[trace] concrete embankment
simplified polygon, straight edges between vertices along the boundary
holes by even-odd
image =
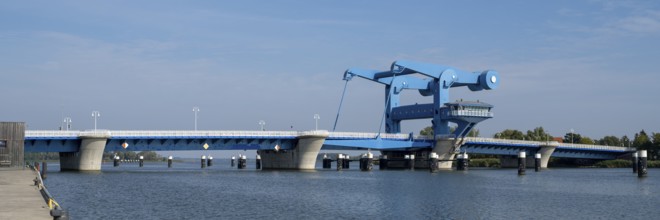
[[[34,179],[37,177],[37,173],[27,168],[24,169],[20,168],[0,168],[0,219],[40,220],[52,220],[53,218],[50,214],[50,210],[39,189],[34,183]]]

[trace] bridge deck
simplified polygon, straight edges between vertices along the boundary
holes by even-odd
[[[129,150],[139,151],[144,150],[202,150],[202,145],[208,145],[208,150],[241,150],[272,149],[276,146],[284,150],[294,148],[299,137],[310,135],[320,135],[327,136],[322,149],[337,149],[410,150],[414,149],[431,148],[433,144],[433,138],[426,136],[418,136],[410,134],[388,134],[348,132],[306,131],[301,132],[295,131],[109,131],[105,130],[87,131],[32,131],[28,130],[25,134],[26,142],[26,150],[38,152],[48,151],[65,152],[76,152],[81,137],[88,136],[101,136],[109,138],[105,151],[123,150],[121,146],[125,143],[131,146]],[[540,147],[552,145],[557,147],[553,156],[568,157],[579,157],[598,152],[599,156],[589,155],[585,157],[598,158],[610,158],[616,154],[621,154],[633,151],[629,148],[610,146],[515,140],[487,138],[466,138],[465,142],[461,149],[474,153],[509,155],[514,155],[521,150],[527,150],[534,151]],[[51,148],[42,147],[51,144]]]

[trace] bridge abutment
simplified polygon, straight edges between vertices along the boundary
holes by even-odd
[[[106,143],[108,139],[108,135],[104,134],[96,134],[90,135],[80,136],[81,141],[80,147],[78,152],[74,152],[60,153],[60,162],[61,170],[90,171],[96,171],[101,170],[102,158]]]
[[[294,149],[286,150],[258,150],[258,153],[261,157],[262,169],[287,169],[306,170],[315,169],[315,165],[318,154],[325,140],[329,134],[327,131],[312,131],[310,132],[304,132],[298,136],[298,143]]]

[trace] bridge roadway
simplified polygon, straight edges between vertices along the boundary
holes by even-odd
[[[107,130],[85,131],[63,131],[25,130],[25,152],[79,152],[81,144],[81,137],[98,136],[107,138],[104,152],[127,150],[136,151],[217,150],[274,150],[277,146],[278,150],[290,150],[295,148],[298,142],[298,137],[309,135],[321,135],[326,136],[321,149],[326,150],[357,150],[364,149],[398,151],[410,151],[433,148],[433,137],[405,134],[388,134],[348,132],[330,132],[322,130],[314,131],[167,131],[111,131]],[[513,140],[475,137],[468,137],[461,146],[460,151],[471,153],[499,155],[515,155],[522,150],[534,153],[543,146],[552,146],[556,147],[551,156],[565,158],[604,159],[613,159],[619,156],[634,151],[629,148],[611,146]]]

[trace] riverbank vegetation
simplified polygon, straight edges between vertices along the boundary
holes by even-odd
[[[594,164],[595,167],[604,168],[631,168],[632,166],[632,161],[630,160],[616,159],[618,160],[611,160],[601,161]],[[660,161],[656,160],[657,161],[648,161],[647,166],[649,168],[660,168]]]

